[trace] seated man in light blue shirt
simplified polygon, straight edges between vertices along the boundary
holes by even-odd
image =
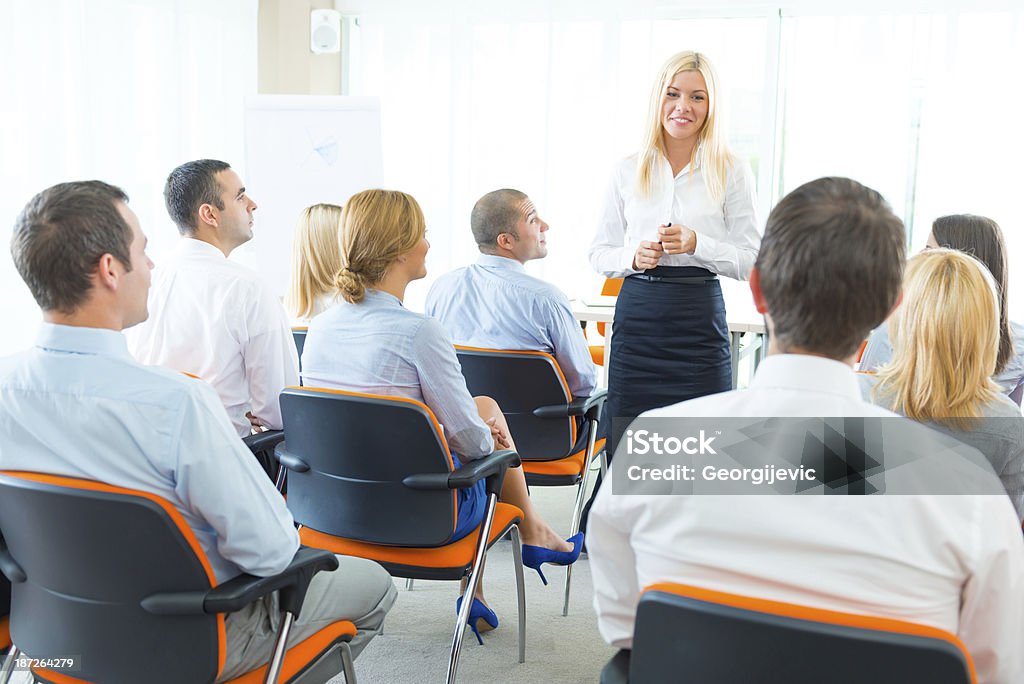
[[[199,541],[220,584],[243,572],[266,577],[283,571],[300,545],[293,520],[281,497],[236,434],[217,395],[209,385],[173,371],[140,365],[129,354],[122,331],[146,319],[152,263],[145,253],[146,239],[123,191],[100,181],[63,183],[39,193],[26,206],[16,223],[11,248],[15,265],[42,310],[43,322],[35,347],[0,366],[0,468],[83,478],[157,494],[179,510]],[[377,632],[396,595],[393,583],[383,568],[366,560],[340,557],[341,569],[315,577],[291,638],[294,644],[339,619],[353,620],[359,631],[351,646],[359,652]],[[226,617],[227,653],[220,679],[233,678],[262,665],[271,655],[276,597],[270,596]]]
[[[502,189],[488,193],[478,200],[471,213],[471,229],[481,254],[476,264],[447,273],[436,281],[427,296],[425,312],[441,321],[458,345],[500,349],[545,351],[555,357],[574,397],[591,395],[597,384],[597,373],[579,324],[572,315],[567,296],[552,284],[527,274],[523,265],[530,260],[544,258],[547,254],[545,235],[549,227],[539,216],[534,203],[522,191]]]

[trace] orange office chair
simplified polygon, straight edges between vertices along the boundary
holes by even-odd
[[[601,296],[618,296],[622,286],[623,278],[607,278],[602,287]],[[604,355],[605,346],[603,345],[589,345],[590,353],[595,364],[599,366],[603,366],[605,362]],[[603,337],[606,331],[606,324],[602,322],[597,322],[597,332]]]
[[[289,567],[279,575],[263,579],[243,574],[219,586],[206,556],[180,512],[158,495],[82,479],[4,470],[0,474],[0,568],[13,584],[11,611],[12,656],[21,652],[38,658],[79,657],[73,669],[34,669],[36,680],[56,684],[102,684],[214,682],[223,667],[226,647],[224,615],[278,590],[283,618],[270,664],[231,680],[232,684],[289,681],[312,672],[329,676],[344,668],[347,682],[355,681],[347,642],[356,634],[350,621],[337,621],[287,651],[285,646],[294,616],[298,614],[313,574],[339,567],[334,555],[307,547],[299,550]],[[4,671],[0,684],[7,684],[9,673]]]
[[[518,507],[497,502],[506,469],[520,463],[513,451],[498,451],[455,468],[450,450],[433,412],[423,403],[410,399],[305,387],[287,389],[280,395],[286,439],[277,449],[278,460],[289,470],[288,506],[299,525],[303,544],[341,554],[375,560],[396,577],[457,581],[469,576],[465,596],[474,596],[488,548],[507,532],[511,533],[519,607],[519,662],[525,661],[525,599],[518,524],[524,515]],[[477,531],[452,542],[458,516],[456,489],[466,488],[485,479],[487,494],[486,513]],[[463,601],[455,624],[447,676],[448,684],[454,683],[464,632],[472,601]]]
[[[601,684],[647,684],[684,679],[695,682],[743,682],[747,684],[818,684],[825,681],[831,684],[904,684],[912,681],[933,684],[976,684],[976,676],[971,656],[957,637],[940,629],[902,621],[826,610],[708,590],[685,585],[664,583],[645,588],[637,609],[632,652],[622,651],[602,670]]]
[[[607,390],[599,389],[590,397],[573,398],[556,360],[548,353],[536,351],[508,351],[455,346],[470,393],[492,397],[501,408],[519,452],[527,484],[535,486],[577,486],[576,498],[570,525],[570,537],[578,532],[591,463],[604,448],[604,440],[596,437]],[[571,583],[572,565],[566,568],[563,616],[567,615]]]

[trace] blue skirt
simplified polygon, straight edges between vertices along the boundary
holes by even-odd
[[[608,394],[605,415],[610,421],[609,454],[613,454],[619,437],[631,421],[644,411],[707,395],[730,390],[732,384],[730,342],[724,302],[720,284],[710,271],[697,267],[659,267],[643,272],[646,276],[709,279],[698,283],[658,282],[632,277],[625,278],[615,309],[609,364]]]
[[[456,541],[463,538],[478,528],[484,517],[486,509],[486,481],[482,479],[470,487],[457,490],[457,517],[456,528],[449,542]],[[455,468],[461,467],[462,463],[458,457],[453,452],[452,459]]]

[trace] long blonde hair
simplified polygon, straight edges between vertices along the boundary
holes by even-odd
[[[388,268],[398,256],[414,248],[425,235],[425,219],[419,204],[412,196],[403,192],[374,189],[358,193],[351,198],[344,209],[339,239],[341,266],[334,283],[344,299],[351,303],[362,302],[366,288],[378,284],[384,277]]]
[[[903,302],[890,319],[889,330],[893,348],[893,359],[879,370],[875,395],[890,401],[893,409],[914,420],[931,420],[959,429],[969,429],[974,419],[981,417],[982,407],[1000,395],[1000,388],[991,378],[995,369],[999,345],[999,300],[994,279],[984,266],[971,256],[955,250],[940,248],[926,251],[910,259],[905,277]]]
[[[335,277],[341,267],[341,262],[338,241],[343,207],[332,204],[317,204],[306,208],[302,213],[296,226],[293,244],[291,277],[285,304],[290,314],[297,318],[310,318],[317,313],[318,300],[335,291]]]
[[[643,197],[649,198],[654,194],[658,168],[667,157],[662,120],[662,107],[667,89],[676,75],[684,71],[697,71],[702,75],[707,85],[708,97],[708,114],[700,132],[690,160],[691,169],[700,164],[708,193],[716,203],[724,197],[728,173],[734,158],[728,147],[723,128],[722,107],[720,102],[718,79],[714,68],[706,56],[699,52],[685,51],[671,56],[663,65],[652,87],[649,103],[649,111],[642,146],[638,154],[636,185],[638,193]]]

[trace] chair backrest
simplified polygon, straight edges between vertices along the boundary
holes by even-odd
[[[63,672],[78,679],[115,684],[195,682],[213,682],[223,664],[225,648],[223,615],[152,615],[141,606],[144,599],[158,593],[188,591],[205,592],[217,584],[211,566],[184,518],[165,499],[149,493],[109,486],[93,481],[23,472],[4,471],[0,473],[0,529],[5,547],[0,550],[4,563],[13,563],[24,572],[23,581],[12,577],[11,630],[13,642],[29,656],[50,658],[75,656],[81,669]]]
[[[601,296],[616,296],[620,293],[624,278],[606,278],[603,284],[601,292]],[[597,326],[598,333],[603,336],[606,334],[606,324],[598,321]]]
[[[537,351],[509,351],[456,346],[457,353],[470,394],[489,396],[495,400],[504,414],[522,461],[555,460],[567,456],[576,441],[576,422],[574,418],[557,419],[536,417],[532,411],[541,406],[566,404],[572,400],[571,393],[556,360],[548,353]]]
[[[280,397],[285,433],[285,451],[308,465],[308,471],[289,470],[287,504],[297,523],[327,534],[366,542],[404,546],[439,546],[451,539],[457,518],[455,490],[415,490],[402,482],[412,474],[447,474],[453,470],[453,460],[436,418],[425,404],[411,399],[307,387],[286,389]]]
[[[297,350],[299,361],[299,369],[301,373],[301,360],[308,327],[304,326],[295,326],[291,328],[294,342]]]
[[[909,681],[933,684],[972,684],[976,681],[972,659],[959,639],[943,630],[901,621],[811,608],[674,584],[656,584],[645,589],[638,606],[630,667],[630,684],[672,681],[685,672],[686,681],[806,684],[861,684],[904,684]]]

